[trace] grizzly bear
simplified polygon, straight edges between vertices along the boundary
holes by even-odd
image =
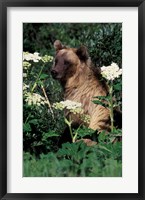
[[[100,72],[99,68],[93,66],[86,47],[82,46],[78,48],[70,48],[62,45],[62,43],[57,39],[54,43],[54,47],[56,51],[54,62],[51,72],[52,76],[60,82],[64,90],[64,100],[69,100],[81,103],[85,114],[90,116],[90,121],[88,125],[89,128],[96,130],[99,132],[103,130],[110,131],[110,116],[109,109],[99,105],[93,103],[93,97],[100,96],[106,96],[108,91],[107,84],[102,81]],[[73,115],[73,121],[79,124],[81,120],[77,117]]]

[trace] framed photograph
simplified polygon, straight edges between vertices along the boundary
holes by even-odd
[[[52,1],[42,1],[9,0],[0,2],[0,62],[0,81],[0,107],[1,113],[0,130],[0,199],[113,199],[145,199],[144,184],[145,179],[144,121],[144,89],[144,81],[145,26],[144,18],[145,6],[145,1],[129,0],[125,2],[121,0],[107,1],[102,0],[80,1]]]

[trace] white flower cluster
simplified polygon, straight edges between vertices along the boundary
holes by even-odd
[[[24,83],[23,86],[23,91],[27,90],[29,87],[30,86]]]
[[[48,55],[44,55],[46,56],[43,56],[41,60],[45,63],[50,62],[54,61],[53,60],[53,57]]]
[[[58,102],[53,104],[53,107],[56,109],[62,110],[65,109],[70,110],[68,111],[75,113],[73,114],[80,113],[83,111],[81,107],[81,103],[76,102],[69,100],[65,100],[67,101],[62,101],[58,103]]]
[[[114,80],[114,79],[119,77],[122,73],[122,69],[119,69],[119,67],[116,63],[112,63],[111,66],[105,66],[101,67],[101,72],[102,76],[108,80]]]
[[[74,114],[79,114],[80,117],[83,122],[88,123],[90,122],[90,116],[85,114],[84,113],[83,109],[82,108],[82,104],[80,103],[69,100],[64,101],[58,102],[53,104],[53,107],[58,110],[62,110],[65,109],[70,110],[68,111]]]
[[[23,78],[27,78],[27,73],[23,73]]]
[[[23,52],[23,60],[30,61],[32,60],[34,62],[39,62],[40,59],[41,61],[41,57],[40,57],[38,52],[35,52],[34,54],[26,52]]]
[[[26,61],[23,61],[23,68],[27,70],[31,65],[32,64]]]
[[[39,60],[42,60],[42,62],[47,63],[48,62],[52,62],[53,61],[53,57],[48,55],[42,56],[44,57],[39,56],[39,54],[40,53],[36,52],[34,54],[27,52],[23,52],[23,65],[24,69],[29,67],[32,65],[28,62],[27,61],[39,62]]]
[[[85,114],[84,113],[81,117],[81,120],[86,123],[89,124],[90,122],[90,116]]]
[[[28,92],[26,95],[26,99],[25,100],[28,104],[29,105],[38,105],[36,106],[44,105],[46,102],[45,98],[40,95],[36,93],[32,93]]]
[[[74,109],[79,108],[81,107],[81,103],[76,102],[69,100],[65,100],[67,101],[61,101],[60,103],[65,107],[70,110],[70,109]]]

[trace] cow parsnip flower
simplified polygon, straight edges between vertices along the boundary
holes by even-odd
[[[27,73],[23,73],[23,78],[27,78]]]
[[[108,80],[112,80],[112,81],[117,78],[119,78],[119,77],[122,73],[122,69],[119,69],[119,66],[115,63],[113,63],[109,66],[105,66],[101,67],[101,72],[102,76]]]
[[[81,103],[76,102],[69,100],[65,100],[67,101],[61,101],[53,104],[53,107],[57,109],[58,108],[59,110],[59,106],[62,108],[67,108],[68,110],[72,110],[77,108],[81,108]]]
[[[75,115],[79,114],[80,118],[83,122],[88,123],[90,122],[90,116],[85,114],[84,115],[84,110],[82,108],[82,104],[78,102],[75,102],[70,100],[66,100],[66,101],[57,102],[52,105],[52,107],[58,110],[61,110],[66,109],[71,113],[75,114]],[[70,123],[66,120],[68,119],[65,119],[67,123],[68,124]]]
[[[84,113],[81,117],[81,120],[86,123],[89,124],[90,122],[90,116],[85,114]]]
[[[70,110],[72,109],[72,110],[77,108],[81,108],[81,103],[76,102],[69,100],[65,100],[67,101],[61,101],[60,103],[65,107]]]
[[[29,87],[30,86],[24,83],[23,86],[23,91],[27,90]]]
[[[23,84],[23,95],[25,96],[27,93],[29,87],[30,86],[24,83]]]
[[[41,60],[45,63],[50,62],[54,61],[53,60],[53,57],[48,55],[44,55],[46,56],[43,56]]]
[[[36,93],[32,93],[28,92],[26,95],[25,101],[29,104],[27,105],[38,105],[36,106],[44,105],[46,102],[45,98],[40,95]]]
[[[69,100],[65,100],[67,101],[63,101],[55,103],[53,105],[54,108],[60,110],[66,109],[75,114],[83,113],[83,109],[81,108],[82,104],[80,103]]]
[[[36,62],[40,62],[38,61],[41,60],[41,57],[40,57],[38,52],[35,52],[34,54],[26,52],[23,52],[23,60]]]
[[[31,65],[32,64],[27,61],[23,61],[23,67],[24,69],[28,69]]]

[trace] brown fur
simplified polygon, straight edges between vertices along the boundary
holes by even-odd
[[[53,77],[59,80],[62,85],[64,89],[64,99],[82,103],[82,106],[84,110],[84,113],[90,116],[90,124],[88,124],[88,127],[98,131],[105,130],[109,130],[110,126],[109,110],[99,105],[94,104],[92,101],[94,96],[106,96],[107,92],[107,86],[101,82],[99,70],[95,71],[93,67],[86,48],[83,46],[77,49],[73,48],[67,48],[61,44],[61,42],[57,40],[54,44],[56,51],[55,61],[52,69],[52,73]],[[80,123],[80,119],[75,116],[74,121]]]

